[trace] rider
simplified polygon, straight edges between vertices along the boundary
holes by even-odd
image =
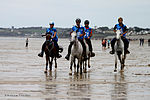
[[[85,32],[86,33],[84,37],[86,41],[86,43],[87,43],[89,47],[89,51],[91,52],[91,56],[94,56],[96,54],[92,52],[93,50],[91,42],[92,32],[92,28],[89,27],[89,21],[87,20],[85,20],[84,24],[85,24],[84,28]]]
[[[127,54],[131,53],[128,51],[129,43],[128,38],[127,40],[126,35],[128,31],[126,25],[123,24],[123,18],[119,17],[118,20],[119,24],[116,24],[114,28],[114,32],[118,31],[116,30],[121,30],[121,39],[123,40],[124,44],[124,49],[126,54]],[[111,42],[112,51],[110,51],[110,54],[114,54],[114,46],[117,39],[115,38],[113,38]]]
[[[75,31],[77,34],[78,39],[82,45],[83,49],[83,55],[84,59],[88,58],[86,56],[86,46],[83,40],[84,38],[85,32],[84,31],[84,27],[83,27],[80,25],[81,21],[81,19],[77,18],[76,21],[76,26],[74,26],[73,25],[72,30],[70,34]],[[71,52],[71,47],[72,49],[73,42],[70,42],[70,44],[68,48],[68,53],[65,58],[68,60],[69,60]]]
[[[46,34],[45,35],[49,34],[53,36],[51,36],[53,43],[54,41],[54,45],[56,48],[57,56],[58,58],[62,57],[59,53],[58,39],[57,32],[56,28],[54,28],[54,22],[50,22],[49,24],[50,26],[51,27],[46,30]],[[46,47],[46,40],[42,46],[41,54],[40,52],[38,55],[39,57],[43,57],[44,51]]]

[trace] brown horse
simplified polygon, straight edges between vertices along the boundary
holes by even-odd
[[[51,35],[46,35],[46,46],[45,50],[46,60],[46,68],[44,72],[47,73],[48,67],[48,63],[49,65],[49,70],[52,71],[52,69],[53,59],[55,62],[55,70],[57,67],[57,50],[55,49],[57,49],[54,45],[54,44],[51,40]],[[63,48],[59,48],[59,52],[62,52],[63,50]]]

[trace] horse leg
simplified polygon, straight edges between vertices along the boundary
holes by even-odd
[[[78,59],[77,70],[77,74],[79,71],[79,69],[80,63]]]
[[[88,69],[86,68],[87,66],[87,61],[86,59],[84,69],[84,73],[88,72],[86,70]]]
[[[47,69],[48,66],[48,61],[49,59],[47,55],[46,56],[46,68],[44,72],[44,73],[48,73],[47,72],[48,67]]]
[[[124,69],[125,63],[126,54],[122,55],[122,64],[121,71],[125,70]]]
[[[57,68],[57,58],[55,56],[55,71]]]
[[[52,69],[53,57],[51,57],[50,66],[50,71],[52,71]]]
[[[82,74],[82,60],[80,60],[80,74]]]
[[[74,57],[74,73],[76,73],[76,62]]]
[[[74,59],[75,58],[71,56],[70,69],[69,75],[72,75],[72,67]]]
[[[115,68],[114,72],[117,72],[117,54],[115,54]]]
[[[120,58],[122,58],[120,53],[119,55],[118,53],[118,58],[120,61],[121,66],[121,70],[122,72],[123,64],[123,59]]]
[[[49,66],[49,71],[50,69],[51,64],[50,61],[50,57],[48,58]]]
[[[89,55],[88,62],[88,68],[90,68],[91,67],[90,62],[90,57]]]

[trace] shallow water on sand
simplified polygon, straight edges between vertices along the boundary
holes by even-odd
[[[67,52],[67,47],[69,43],[69,39],[60,39],[59,44],[64,47],[64,51],[62,54],[63,57],[58,60],[58,66],[57,70],[53,69],[52,73],[44,74],[45,64],[45,58],[40,58],[36,55],[40,52],[41,46],[45,39],[43,38],[35,38],[29,39],[29,47],[25,49],[25,38],[8,38],[0,37],[0,100],[149,100],[150,96],[150,66],[148,66],[150,63],[150,48],[146,44],[141,48],[138,41],[131,42],[129,50],[130,50],[131,54],[127,56],[125,71],[122,73],[119,72],[119,66],[118,68],[118,72],[114,73],[114,56],[109,54],[110,49],[102,50],[100,40],[93,40],[92,42],[94,50],[97,56],[91,59],[91,63],[92,67],[88,71],[88,72],[78,76],[75,75],[69,76],[69,63],[71,62],[65,60],[64,58]]]

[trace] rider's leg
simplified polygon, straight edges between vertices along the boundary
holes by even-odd
[[[46,47],[46,40],[42,46],[41,54],[40,52],[38,55],[39,57],[43,57],[44,51]]]
[[[82,44],[83,50],[83,56],[85,60],[87,59],[86,54],[86,46],[83,40],[79,39],[80,43]]]
[[[71,47],[72,49],[73,42],[70,42],[68,49],[68,53],[65,58],[68,60],[69,60],[71,52]]]
[[[89,48],[89,50],[91,53],[91,57],[94,57],[95,55],[95,53],[93,51],[92,44],[90,39],[85,39],[87,44],[88,44]]]
[[[128,51],[129,43],[128,39],[125,37],[121,37],[124,43],[124,49],[127,54],[131,53]]]
[[[110,51],[110,54],[114,54],[114,47],[116,40],[116,38],[113,38],[111,42],[112,51]]]
[[[85,39],[87,44],[88,44],[89,48],[89,51],[92,52],[93,50],[92,46],[91,41],[90,39]]]
[[[63,57],[59,54],[59,46],[57,41],[53,40],[54,44],[55,48],[56,46],[57,57],[59,58]]]

